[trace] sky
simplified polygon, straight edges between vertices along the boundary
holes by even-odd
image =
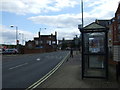
[[[21,41],[24,40],[24,41],[33,40],[34,37],[38,37],[38,33],[40,30],[41,34],[42,35],[50,35],[52,32],[54,35],[56,30],[57,32],[57,39],[60,40],[64,37],[66,40],[71,39],[75,37],[75,35],[79,35],[80,33],[78,29],[78,24],[81,24],[81,0],[0,0],[0,22],[0,44],[15,44],[16,36],[16,27],[18,27],[18,38],[20,42],[20,44],[25,44]],[[104,19],[108,19],[106,20],[113,18],[117,9],[119,1],[120,0],[83,0],[83,4],[84,26],[85,26],[93,22],[97,19],[103,20]],[[14,25],[13,29],[9,26]]]

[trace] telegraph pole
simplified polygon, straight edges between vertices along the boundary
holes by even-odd
[[[82,17],[82,29],[84,25],[83,16],[83,0],[81,0],[81,5]]]
[[[19,43],[18,38],[18,27],[13,25],[9,26],[12,28],[15,27],[16,29],[16,45],[20,44]]]

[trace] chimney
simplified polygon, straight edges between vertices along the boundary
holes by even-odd
[[[38,32],[38,35],[40,39],[40,32]]]
[[[96,18],[95,23],[97,23],[98,25],[99,22]]]
[[[57,36],[57,32],[55,30],[55,36]]]

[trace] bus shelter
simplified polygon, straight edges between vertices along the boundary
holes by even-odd
[[[85,78],[101,78],[108,79],[108,36],[107,38],[108,29],[105,27],[98,24],[94,22],[90,24],[89,25],[84,27],[85,28],[80,28],[80,30],[82,37],[82,79]]]

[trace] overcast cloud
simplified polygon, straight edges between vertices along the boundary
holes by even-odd
[[[70,27],[68,28],[75,27],[79,24],[77,23],[80,23],[79,17],[77,15],[65,14],[60,14],[62,15],[48,16],[38,16],[27,18],[30,20],[31,20],[36,23],[43,24],[50,26],[54,26],[63,28],[67,28]]]
[[[56,11],[54,12],[59,11],[60,11],[60,10],[65,8],[68,7],[73,7],[77,4],[79,4],[76,2],[80,0],[0,0],[0,3],[2,7],[0,7],[0,10],[3,11],[12,12],[18,14],[22,14],[24,15],[28,13],[32,13],[36,14],[44,12]]]

